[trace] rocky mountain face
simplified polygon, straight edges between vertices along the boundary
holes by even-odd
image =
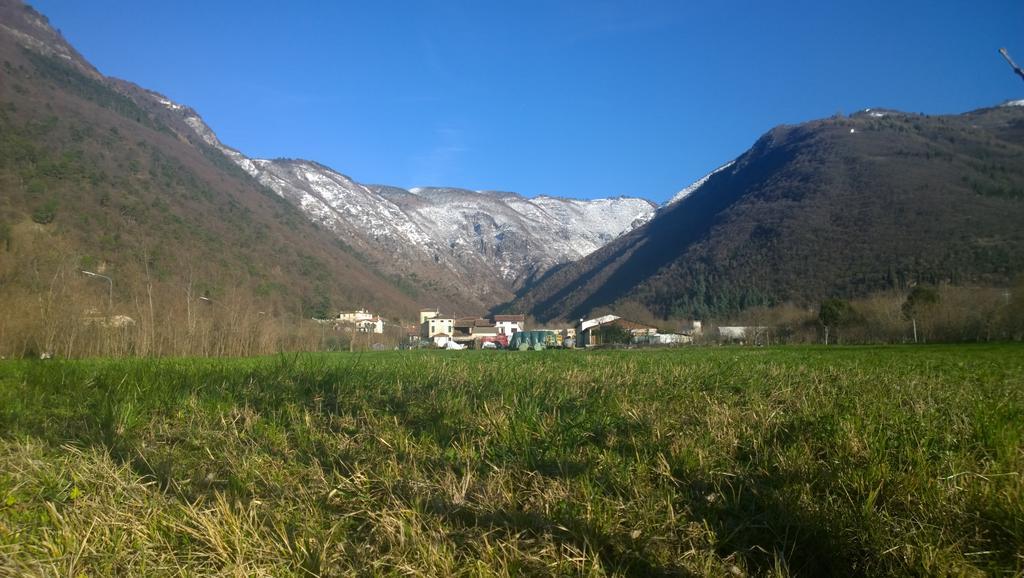
[[[404,189],[390,186],[360,184],[349,177],[313,161],[289,159],[251,159],[223,144],[195,112],[151,92],[149,97],[177,115],[208,144],[221,151],[255,179],[302,209],[312,221],[335,233],[341,241],[382,270],[413,284],[433,285],[468,299],[472,307],[485,308],[506,300],[552,268],[580,258],[648,220],[657,207],[645,199],[625,197],[583,200],[544,196],[529,198],[515,193],[431,187]]]
[[[606,307],[639,306],[655,316],[704,317],[729,314],[748,307],[788,301],[811,307],[827,297],[854,297],[888,289],[900,290],[916,283],[1004,285],[1024,271],[1024,107],[1017,101],[960,115],[928,116],[870,109],[855,115],[774,128],[743,155],[681,192],[648,222],[580,260],[553,272],[510,305],[542,319],[574,319]]]

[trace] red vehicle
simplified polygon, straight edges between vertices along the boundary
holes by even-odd
[[[492,336],[482,337],[480,340],[481,347],[485,343],[494,343],[501,349],[508,349],[508,337],[505,335],[499,335],[497,336]]]

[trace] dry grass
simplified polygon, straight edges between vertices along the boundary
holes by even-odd
[[[680,351],[612,352],[338,354],[256,359],[8,362],[0,366],[0,534],[0,575],[420,575],[564,575],[623,576],[1017,574],[1024,570],[1024,391],[1024,350],[1018,346],[899,348],[692,349]]]

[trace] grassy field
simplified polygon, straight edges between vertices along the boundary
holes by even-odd
[[[495,575],[694,576],[787,575],[1021,575],[1024,565],[1024,346],[1002,345],[854,348],[693,348],[673,351],[543,352],[431,352],[303,355],[250,359],[0,362],[0,575]]]

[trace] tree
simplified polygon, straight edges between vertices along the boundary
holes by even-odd
[[[50,200],[40,207],[33,211],[31,217],[33,221],[39,224],[48,224],[52,223],[56,215],[57,207],[57,202],[53,200]]]
[[[0,223],[0,245],[4,245],[3,246],[5,250],[10,251],[11,247],[11,228],[9,224],[4,223]]]
[[[939,295],[936,288],[918,285],[914,287],[908,295],[902,307],[902,312],[905,318],[912,321],[914,342],[918,343],[917,319],[923,311],[928,309],[939,301]]]
[[[830,298],[821,303],[819,314],[819,320],[824,328],[824,339],[826,346],[829,342],[829,337],[830,329],[839,327],[851,321],[855,316],[855,312],[851,304],[847,301],[836,298]]]
[[[313,296],[305,295],[302,300],[302,309],[303,317],[308,318],[321,319],[325,319],[329,317],[331,308],[331,302],[329,297],[321,292],[317,291]]]

